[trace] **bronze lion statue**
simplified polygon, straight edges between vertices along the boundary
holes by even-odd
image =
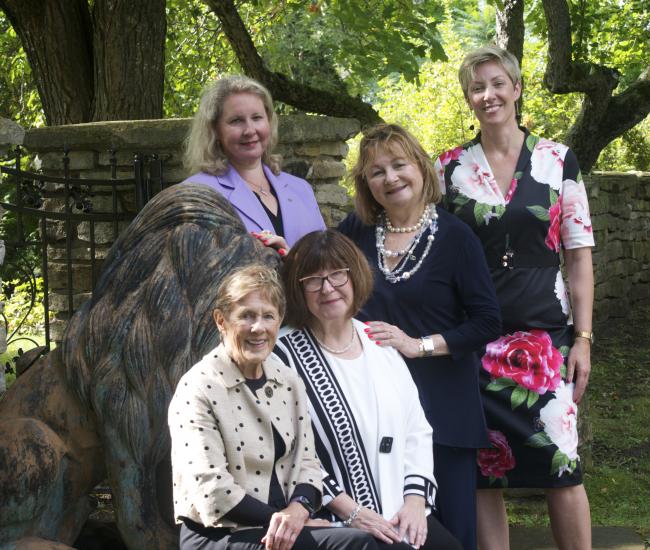
[[[0,403],[0,548],[71,548],[92,509],[89,491],[106,477],[112,489],[117,526],[128,548],[137,549],[177,548],[178,543],[172,515],[170,441],[167,425],[167,409],[179,378],[219,341],[212,319],[216,287],[228,272],[255,260],[277,267],[279,257],[250,237],[229,203],[207,186],[184,184],[165,189],[150,201],[113,245],[105,261],[102,274],[92,296],[70,319],[61,347],[40,360],[19,377]]]

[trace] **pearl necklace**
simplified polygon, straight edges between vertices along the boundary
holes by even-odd
[[[420,268],[428,254],[435,239],[435,235],[438,229],[438,215],[434,204],[430,204],[425,210],[425,222],[420,229],[409,245],[405,250],[397,251],[390,251],[385,248],[386,228],[385,224],[388,216],[384,213],[380,218],[380,220],[376,227],[376,246],[378,257],[378,266],[387,281],[394,284],[411,278]],[[426,246],[420,258],[410,270],[404,271],[409,259],[415,262],[416,258],[414,252],[427,229],[429,229]],[[404,256],[403,260],[392,271],[387,264],[387,259],[396,257],[399,256]]]
[[[393,233],[403,233],[416,232],[420,230],[427,220],[428,213],[428,209],[425,208],[420,218],[416,224],[412,226],[402,227],[394,227],[391,222],[389,217],[387,215],[385,216],[386,228],[387,231]]]
[[[338,350],[330,347],[325,344],[318,338],[312,329],[312,333],[318,344],[324,349],[329,352],[333,354],[343,354],[351,349],[355,341],[356,332],[352,323],[351,326],[352,329],[350,342],[343,348]]]

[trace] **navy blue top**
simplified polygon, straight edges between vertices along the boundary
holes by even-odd
[[[478,375],[480,364],[475,352],[499,336],[501,327],[500,312],[492,282],[480,242],[468,226],[451,214],[438,208],[438,230],[429,254],[420,268],[409,280],[393,284],[387,281],[378,268],[375,234],[375,226],[365,226],[353,212],[339,226],[339,230],[353,240],[365,254],[374,272],[374,292],[357,317],[366,321],[384,321],[399,327],[408,335],[415,338],[438,333],[442,335],[452,355],[426,358],[405,359],[414,380],[418,387],[423,408],[433,428],[434,442],[444,445],[471,448],[490,447],[479,390]],[[426,233],[414,253],[419,260],[426,245]],[[410,261],[407,271],[416,262]]]

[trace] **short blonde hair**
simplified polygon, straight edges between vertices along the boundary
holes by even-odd
[[[227,319],[237,303],[251,293],[258,292],[267,299],[277,310],[281,318],[284,317],[286,306],[284,288],[276,270],[262,264],[252,264],[240,269],[236,268],[223,280],[218,289],[215,307],[215,311]]]
[[[271,131],[267,148],[263,155],[262,160],[277,176],[281,168],[281,158],[277,155],[271,155],[278,141],[278,119],[273,107],[273,100],[268,90],[257,81],[241,75],[231,75],[210,83],[204,88],[198,109],[192,121],[190,131],[185,142],[184,165],[190,175],[201,171],[216,175],[224,174],[228,167],[228,159],[221,147],[218,139],[216,126],[222,114],[224,103],[228,96],[235,94],[248,93],[259,97],[263,104],[268,118]]]
[[[495,45],[485,45],[467,54],[463,60],[459,69],[458,76],[464,96],[468,99],[469,86],[475,76],[477,68],[482,64],[488,62],[495,62],[501,65],[508,75],[514,86],[518,83],[521,83],[521,72],[517,58],[510,52]]]
[[[292,247],[283,264],[282,275],[286,290],[287,310],[287,324],[295,328],[303,328],[309,325],[313,317],[307,306],[302,285],[299,279],[325,269],[335,269],[349,268],[349,276],[354,292],[354,297],[348,313],[350,317],[356,315],[373,291],[373,274],[364,255],[350,238],[335,230],[328,229],[310,233],[304,236]]]
[[[366,174],[379,149],[384,148],[395,154],[403,155],[418,166],[423,178],[423,188],[422,193],[425,204],[432,203],[438,203],[441,199],[441,194],[436,178],[432,160],[422,146],[412,134],[402,127],[396,124],[379,124],[367,130],[360,143],[358,159],[350,174],[356,190],[355,205],[357,213],[363,222],[368,225],[376,224],[383,208],[373,197],[368,185]]]

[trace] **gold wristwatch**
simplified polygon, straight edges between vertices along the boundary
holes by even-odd
[[[589,340],[592,345],[594,342],[594,336],[593,332],[585,331],[575,331],[574,334],[574,339],[577,338],[584,338]]]

